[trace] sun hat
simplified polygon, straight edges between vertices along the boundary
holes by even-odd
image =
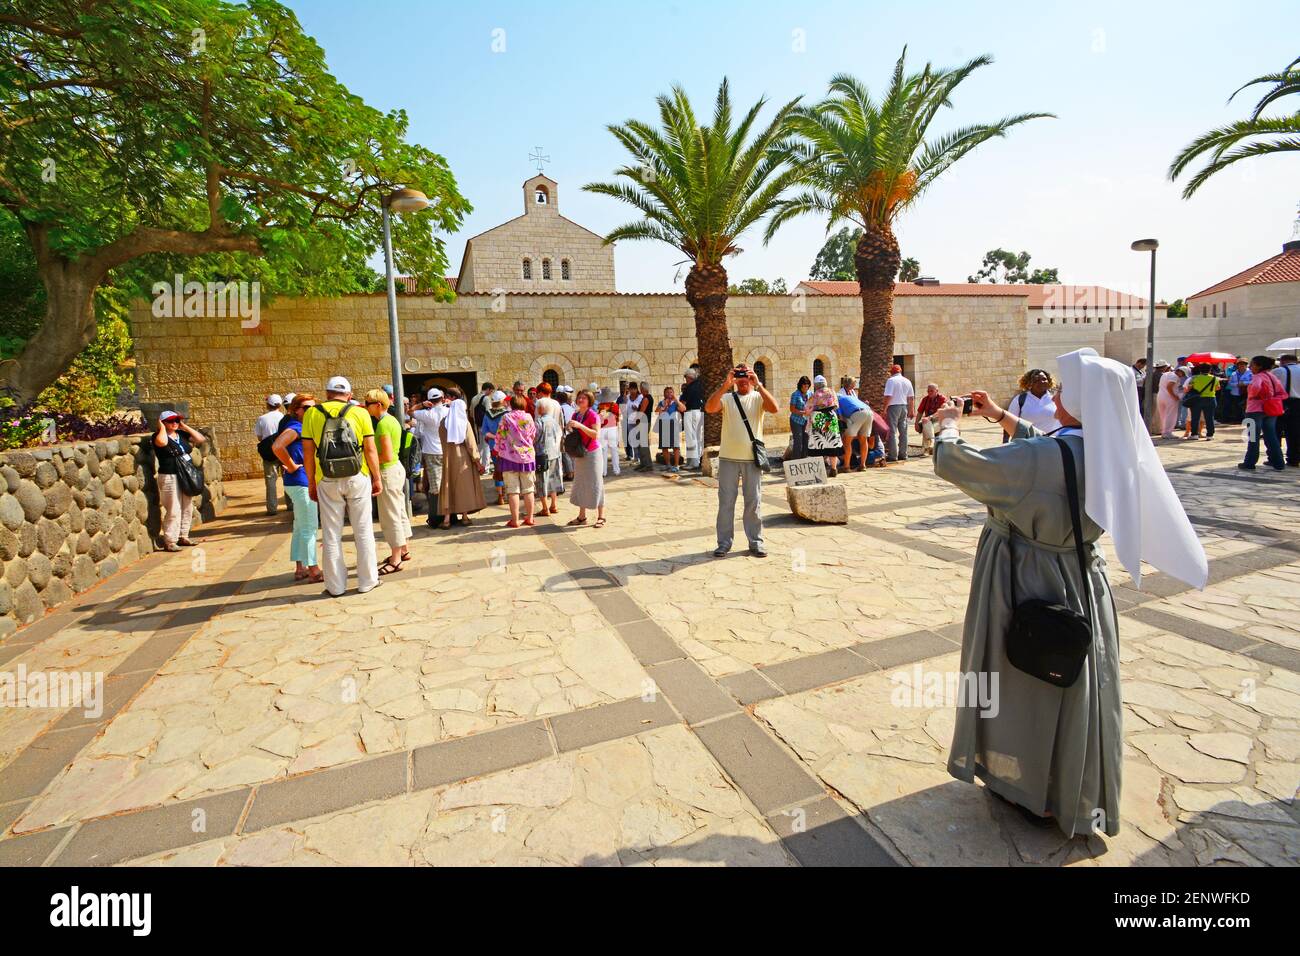
[[[617,392],[608,386],[599,390],[597,397],[597,404],[605,404],[617,402],[618,398]]]
[[[344,376],[334,376],[327,381],[325,388],[327,392],[351,392],[352,388],[349,381]]]
[[[813,385],[823,386],[827,385],[827,378],[823,375],[816,375],[813,380]]]
[[[492,393],[490,400],[493,405],[502,404],[506,399],[506,392],[499,390]]]
[[[159,419],[160,422],[167,422],[173,420],[184,420],[184,416],[173,410],[166,410],[160,414]]]

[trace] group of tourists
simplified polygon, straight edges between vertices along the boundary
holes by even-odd
[[[1275,470],[1300,466],[1300,367],[1294,354],[1286,354],[1276,361],[1266,354],[1236,361],[1222,374],[1211,363],[1191,363],[1183,356],[1173,365],[1162,359],[1154,362],[1156,410],[1154,425],[1163,440],[1214,440],[1217,423],[1246,425],[1246,453],[1238,469],[1256,471],[1262,442],[1267,465]],[[1146,359],[1139,359],[1133,367],[1140,406],[1146,384]]]
[[[842,472],[906,461],[909,454],[909,431],[913,423],[924,439],[923,454],[931,453],[933,433],[930,417],[934,410],[948,401],[934,384],[927,386],[927,396],[918,410],[913,383],[903,375],[901,366],[894,364],[880,398],[885,415],[878,414],[859,393],[859,380],[851,376],[841,377],[839,391],[831,391],[825,375],[802,376],[791,394],[788,407],[791,438],[790,456],[794,458],[823,458],[829,478]]]

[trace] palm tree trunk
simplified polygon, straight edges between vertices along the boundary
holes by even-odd
[[[710,395],[726,378],[728,371],[733,365],[733,355],[726,319],[726,310],[728,279],[726,271],[721,265],[703,266],[695,264],[690,271],[685,281],[686,297],[694,312],[698,354],[705,395]],[[720,441],[721,419],[720,414],[707,414],[705,418],[704,435],[704,446],[718,445]]]
[[[894,280],[901,263],[899,247],[890,225],[872,225],[865,230],[856,247],[854,259],[862,299],[863,323],[860,341],[860,371],[859,396],[874,408],[882,411],[883,391],[894,353],[893,294]]]

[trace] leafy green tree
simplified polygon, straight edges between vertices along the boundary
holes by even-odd
[[[968,282],[975,283],[1054,284],[1059,282],[1059,270],[1055,268],[1029,270],[1031,255],[1023,251],[1018,254],[999,248],[987,252],[984,257],[982,267],[975,275],[968,277]]]
[[[900,264],[898,280],[902,282],[913,282],[920,276],[920,268],[918,260],[914,258],[902,258]]]
[[[728,290],[728,295],[755,295],[788,294],[787,284],[783,278],[778,278],[770,282],[760,278],[751,278],[742,281],[739,285],[729,285]]]
[[[293,13],[273,0],[114,0],[26,0],[0,5],[0,215],[14,218],[28,241],[45,294],[44,315],[17,359],[2,366],[0,383],[24,400],[42,392],[96,336],[95,292],[106,279],[144,291],[180,270],[187,280],[261,281],[265,293],[336,294],[362,288],[366,259],[379,247],[381,200],[399,185],[420,189],[435,203],[427,213],[395,217],[396,266],[445,297],[445,247],[432,229],[454,230],[469,210],[443,157],[406,141],[407,119],[402,111],[384,113],[363,103],[328,72],[321,48],[303,32]]]
[[[860,344],[861,394],[880,396],[894,353],[893,288],[902,260],[893,227],[899,215],[916,202],[939,177],[973,149],[1023,123],[1049,114],[1033,113],[1010,116],[991,123],[963,127],[932,137],[929,130],[940,109],[948,107],[958,86],[975,71],[993,62],[985,55],[954,69],[936,69],[927,64],[920,72],[907,72],[904,48],[883,94],[877,100],[857,78],[841,73],[830,80],[829,97],[815,106],[795,110],[790,126],[798,141],[790,146],[791,159],[800,169],[807,189],[781,202],[767,224],[765,240],[790,218],[810,213],[829,217],[829,228],[846,219],[864,230],[854,249],[854,270],[862,296],[863,322]]]
[[[624,201],[640,212],[641,217],[611,231],[604,241],[660,240],[682,251],[692,263],[685,282],[686,297],[694,312],[697,346],[705,391],[714,389],[724,381],[734,359],[725,316],[729,282],[723,260],[740,252],[738,237],[770,211],[799,174],[775,148],[786,133],[787,120],[798,100],[783,105],[765,127],[755,125],[766,100],[761,98],[736,123],[725,77],[718,90],[711,124],[700,125],[685,90],[677,86],[657,99],[662,127],[635,120],[607,127],[631,155],[631,163],[616,170],[617,182],[588,184],[584,189]],[[720,438],[720,415],[706,415],[705,444],[717,444]]]
[[[1209,179],[1232,164],[1253,157],[1291,151],[1300,151],[1300,109],[1281,116],[1267,117],[1262,115],[1266,108],[1288,96],[1300,95],[1300,56],[1280,72],[1263,75],[1249,81],[1233,93],[1229,101],[1244,90],[1257,85],[1269,86],[1247,118],[1206,132],[1187,145],[1175,158],[1168,171],[1169,179],[1175,182],[1197,158],[1208,155],[1206,164],[1187,181],[1182,196],[1187,200]]]
[[[1175,318],[1188,316],[1188,307],[1186,303],[1181,297],[1168,304],[1167,310],[1167,317]]]
[[[844,227],[828,237],[818,254],[810,272],[810,279],[818,280],[853,281],[856,277],[854,262],[854,251],[862,235],[862,230],[857,228]]]

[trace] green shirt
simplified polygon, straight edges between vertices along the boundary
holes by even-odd
[[[345,401],[331,400],[306,410],[302,425],[302,439],[313,442],[317,450],[317,462],[319,467],[319,448],[325,422],[325,414],[320,410],[323,406],[333,415],[339,415],[342,409],[346,409],[345,416],[351,423],[358,440],[364,443],[365,437],[373,437],[375,433],[374,422],[368,412],[361,406],[350,406]],[[369,476],[368,466],[363,453],[361,474]]]
[[[386,470],[399,462],[401,449],[402,435],[402,428],[394,416],[386,412],[377,420],[372,419],[375,423],[375,429],[377,452],[381,460],[380,464],[381,470]],[[379,439],[386,436],[390,439],[391,450],[394,456],[392,460],[386,462],[382,460],[382,450]]]
[[[1217,392],[1219,388],[1219,381],[1214,375],[1202,373],[1192,377],[1190,384],[1190,390],[1195,392],[1202,397],[1208,398],[1214,396]]]

